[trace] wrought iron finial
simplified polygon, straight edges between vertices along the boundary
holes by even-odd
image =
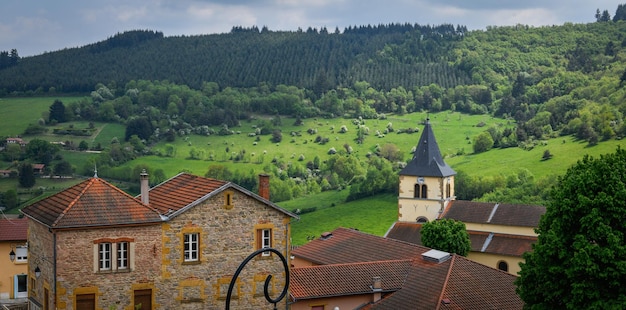
[[[263,248],[258,250],[257,250],[251,254],[241,263],[233,276],[229,285],[226,299],[225,304],[225,309],[228,310],[230,309],[230,302],[234,286],[239,275],[247,263],[251,260],[256,256],[262,253],[267,252],[272,252],[276,254],[281,260],[283,264],[285,271],[285,284],[282,292],[277,299],[272,299],[269,295],[268,287],[270,282],[272,278],[272,275],[268,275],[265,281],[264,286],[264,295],[267,301],[274,304],[274,310],[278,310],[276,304],[282,300],[286,295],[288,290],[289,282],[289,271],[288,264],[286,259],[278,250],[271,248]]]

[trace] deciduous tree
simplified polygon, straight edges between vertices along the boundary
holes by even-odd
[[[421,231],[421,240],[423,245],[438,250],[465,256],[469,253],[471,246],[469,235],[463,222],[450,219],[440,219],[423,224]]]
[[[546,213],[542,218],[537,229],[538,240],[533,247],[533,251],[524,254],[525,263],[521,264],[520,276],[516,281],[517,291],[529,309],[626,309],[626,220],[626,164],[626,150],[619,148],[615,153],[603,155],[596,159],[586,156],[567,171],[552,190]]]

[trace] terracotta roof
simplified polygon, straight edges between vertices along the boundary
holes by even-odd
[[[533,250],[531,245],[537,241],[537,237],[495,233],[475,231],[468,231],[472,245],[472,251],[521,257],[523,253]]]
[[[537,227],[541,217],[545,212],[545,207],[540,206],[517,204],[504,204],[477,202],[470,201],[454,200],[449,203],[442,216],[444,218],[459,220],[466,223],[478,223],[513,226]]]
[[[5,219],[0,219],[0,241],[23,241],[27,240],[28,220],[27,218],[7,218]]]
[[[454,254],[446,261],[437,263],[425,260],[415,253],[424,253],[427,248],[402,242],[393,242],[388,238],[375,236],[343,228],[332,231],[333,237],[325,240],[315,240],[294,250],[292,254],[298,251],[306,253],[321,252],[325,255],[336,255],[340,258],[327,257],[326,262],[340,261],[360,258],[371,259],[371,256],[358,251],[369,250],[365,245],[382,246],[377,252],[385,252],[381,256],[398,258],[379,261],[368,261],[364,264],[357,261],[352,263],[294,268],[293,278],[296,285],[294,295],[301,299],[371,293],[371,290],[361,288],[362,283],[372,283],[372,276],[380,276],[382,286],[389,291],[382,300],[361,308],[366,309],[522,309],[522,301],[515,292],[515,276],[475,262]],[[396,289],[397,284],[385,286],[386,276],[397,281],[404,279],[400,288]],[[345,252],[358,252],[350,255]],[[380,273],[387,270],[390,274]],[[378,268],[373,271],[366,268]],[[395,245],[394,250],[388,245]],[[323,250],[327,246],[331,250]]]
[[[181,173],[168,180],[150,189],[149,194],[149,206],[156,209],[162,214],[168,214],[174,216],[218,193],[228,188],[232,188],[256,199],[281,212],[294,218],[299,218],[297,215],[282,208],[254,193],[234,183],[215,179],[197,176],[186,173]],[[135,197],[140,199],[140,196]]]
[[[471,251],[505,255],[521,257],[523,253],[532,250],[532,244],[537,241],[537,237],[529,236],[525,236],[469,230],[468,233],[470,237],[471,247]],[[385,237],[399,240],[422,246],[420,231],[423,224],[418,223],[396,222],[388,232]]]
[[[331,236],[327,238],[319,238],[311,241],[305,245],[297,248],[292,251],[292,255],[299,257],[319,265],[348,263],[393,260],[411,259],[419,256],[430,249],[394,239],[380,237],[364,233],[356,230],[344,228],[338,228],[333,231]]]
[[[327,265],[295,268],[291,269],[290,294],[293,300],[307,299],[336,296],[343,296],[361,294],[372,294],[373,277],[380,277],[382,292],[396,291],[401,287],[412,264],[411,260],[395,260],[391,261],[385,261],[343,264]]]
[[[229,183],[230,182],[214,179],[201,177],[185,173],[181,173],[168,180],[150,189],[149,194],[149,202],[150,206],[157,209],[162,213],[167,213],[169,210],[176,211],[203,199],[206,196]]]
[[[387,233],[385,237],[393,239],[400,240],[414,244],[421,245],[421,231],[422,223],[400,222],[396,221]]]
[[[25,207],[22,212],[29,217],[51,228],[63,228],[119,225],[158,222],[162,221],[159,214],[155,211],[113,185],[99,178],[90,178],[63,191]]]
[[[444,177],[457,174],[452,168],[445,163],[442,157],[429,120],[427,119],[412,159],[399,173],[401,175],[422,176],[426,177],[430,176],[439,177]]]
[[[440,306],[439,309],[523,309],[523,303],[521,299],[515,292],[516,288],[514,282],[517,277],[506,272],[491,268],[456,255],[455,254],[451,271],[448,277],[444,291],[441,296],[441,300],[446,300],[446,303],[439,301]]]

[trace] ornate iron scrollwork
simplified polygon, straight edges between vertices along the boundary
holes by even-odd
[[[264,248],[255,251],[251,254],[241,263],[233,276],[229,285],[225,303],[225,309],[228,310],[230,309],[230,302],[234,286],[239,275],[247,263],[251,260],[256,256],[262,253],[267,252],[272,252],[276,254],[281,260],[283,264],[285,271],[285,284],[283,290],[277,299],[273,299],[269,296],[268,287],[272,277],[271,273],[265,280],[264,287],[264,295],[267,301],[274,304],[274,310],[278,310],[276,304],[282,300],[286,295],[288,290],[289,282],[289,268],[288,263],[286,259],[278,250],[271,248]]]

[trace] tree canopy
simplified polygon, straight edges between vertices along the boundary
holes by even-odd
[[[551,192],[546,214],[542,218],[537,229],[538,241],[533,247],[533,251],[524,254],[525,263],[521,264],[520,276],[516,281],[518,293],[529,309],[622,309],[626,308],[626,227],[626,156],[626,150],[618,148],[616,152],[601,156],[597,159],[587,156],[568,170]]]
[[[467,256],[471,248],[470,238],[465,225],[463,222],[450,219],[440,219],[423,224],[421,231],[421,241],[424,246],[439,250],[464,256]]]

